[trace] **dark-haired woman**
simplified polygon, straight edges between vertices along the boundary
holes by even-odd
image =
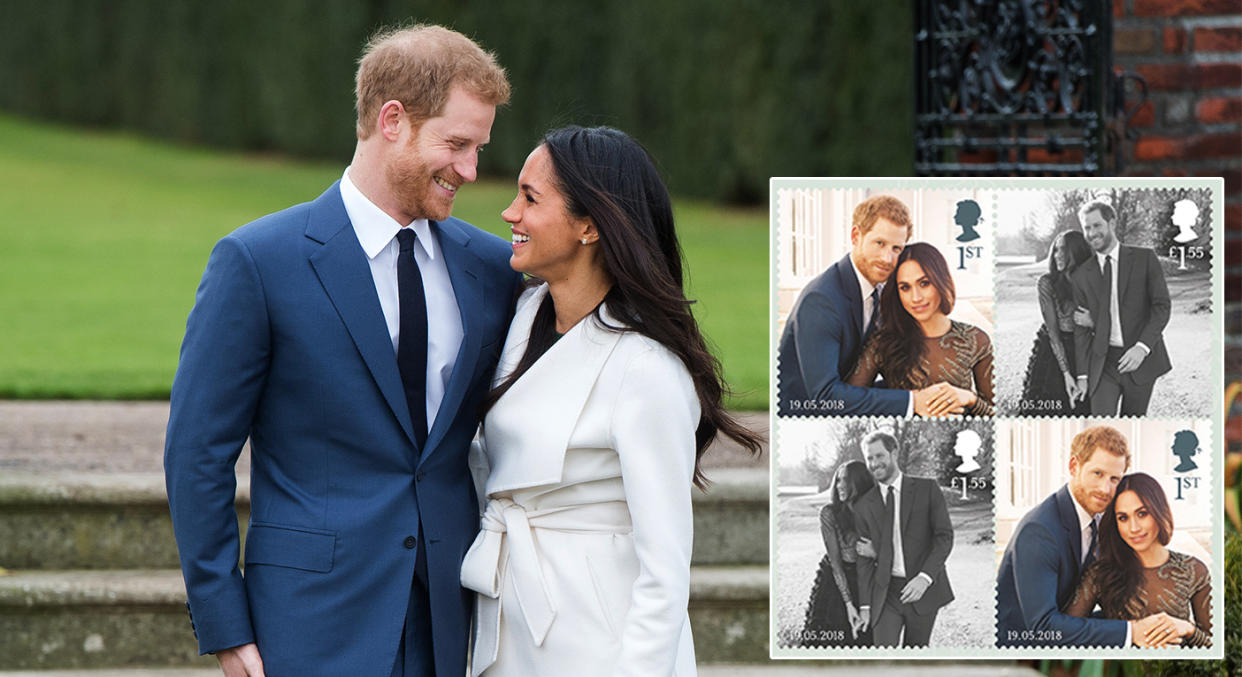
[[[520,174],[518,196],[502,215],[513,233],[512,267],[533,277],[533,283],[520,298],[498,365],[496,386],[485,401],[481,441],[490,469],[484,492],[488,500],[481,531],[462,564],[462,585],[479,593],[472,675],[694,675],[696,670],[687,611],[692,539],[691,484],[705,485],[698,459],[721,432],[757,452],[760,438],[734,421],[722,407],[723,384],[717,360],[708,352],[683,292],[682,262],[668,194],[644,148],[615,129],[570,127],[550,132],[528,158]]]
[[[1136,620],[1162,612],[1172,620],[1146,639],[1149,644],[1162,644],[1177,636],[1182,646],[1211,646],[1210,572],[1204,563],[1193,556],[1169,550],[1167,546],[1173,533],[1173,518],[1165,493],[1157,480],[1144,473],[1135,473],[1121,478],[1113,500],[1101,517],[1098,541],[1099,556],[1084,572],[1074,596],[1064,612],[1071,616],[1088,617],[1098,604],[1105,618]]]
[[[939,383],[944,392],[934,398],[933,414],[956,413],[984,416],[993,414],[992,348],[986,332],[975,326],[952,320],[948,316],[955,304],[956,290],[946,261],[933,245],[917,242],[906,246],[885,283],[879,300],[881,327],[866,343],[855,367],[847,380],[851,385],[870,386],[879,373],[889,388],[917,390]]]
[[[1086,397],[1076,398],[1074,354],[1074,329],[1076,321],[1091,327],[1092,322],[1088,312],[1077,312],[1069,274],[1077,266],[1091,257],[1092,251],[1081,231],[1069,230],[1055,237],[1047,257],[1049,271],[1037,279],[1038,302],[1043,322],[1037,333],[1023,380],[1023,387],[1017,410],[1018,415],[1064,414],[1085,415],[1089,413]]]
[[[872,643],[870,634],[862,628],[858,608],[859,595],[856,571],[858,534],[854,526],[853,503],[876,484],[863,462],[854,460],[838,466],[830,487],[829,502],[820,510],[820,525],[826,552],[821,560],[807,609],[801,645],[815,647],[842,646],[868,646]]]

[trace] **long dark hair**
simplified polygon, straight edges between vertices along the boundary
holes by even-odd
[[[1106,618],[1125,618],[1126,607],[1135,596],[1143,577],[1143,565],[1137,554],[1121,537],[1117,523],[1115,507],[1117,498],[1126,491],[1134,492],[1159,526],[1157,538],[1162,545],[1167,545],[1171,538],[1173,530],[1173,517],[1163,489],[1158,481],[1146,473],[1133,473],[1122,478],[1118,484],[1114,497],[1103,514],[1099,528],[1099,565],[1101,569],[1100,606]]]
[[[876,335],[879,363],[885,365],[889,376],[910,374],[923,358],[926,351],[923,332],[917,321],[903,308],[897,286],[897,275],[903,263],[910,261],[918,263],[940,296],[939,310],[947,316],[954,307],[956,295],[955,285],[945,259],[933,245],[917,241],[906,246],[899,256],[893,270],[887,278],[880,296],[880,328]]]
[[[1092,250],[1081,232],[1076,230],[1067,230],[1055,237],[1049,248],[1048,261],[1049,274],[1057,298],[1061,300],[1072,298],[1072,285],[1069,278],[1069,273],[1083,262],[1091,258]],[[1058,269],[1056,262],[1055,251],[1058,243],[1062,243],[1069,260],[1068,265],[1063,269]]]
[[[670,198],[651,157],[639,143],[621,131],[607,127],[586,128],[571,126],[547,132],[540,144],[547,149],[553,165],[553,178],[571,216],[591,219],[597,230],[604,268],[614,283],[604,298],[610,314],[625,326],[608,326],[597,307],[592,315],[601,325],[612,331],[633,331],[659,342],[683,361],[694,383],[701,411],[696,440],[695,485],[703,489],[708,485],[699,463],[708,445],[721,433],[758,454],[762,437],[739,424],[724,408],[721,400],[728,391],[718,359],[709,351],[684,294],[682,252],[675,232]],[[485,411],[531,366],[554,339],[554,317],[549,296],[533,322],[531,343],[513,373],[488,395],[484,403]]]
[[[838,523],[852,528],[853,524],[852,511],[848,509],[860,498],[875,486],[875,481],[872,475],[863,462],[858,460],[852,460],[844,463],[838,467],[832,478],[830,489],[829,500],[825,508],[831,510],[837,518]],[[844,476],[850,489],[850,496],[847,502],[843,502],[839,499],[836,487],[838,478]]]

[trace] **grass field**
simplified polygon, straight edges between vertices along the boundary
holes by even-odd
[[[41,124],[0,115],[0,344],[0,398],[158,399],[168,397],[185,320],[212,244],[231,230],[264,214],[316,197],[344,171],[341,164],[222,152],[167,144],[112,132],[96,132]],[[677,222],[687,261],[690,297],[698,299],[695,311],[737,395],[729,404],[736,409],[767,408],[767,227],[764,209],[732,209],[690,200],[675,200]],[[496,179],[465,187],[453,214],[507,238],[509,233],[499,214],[515,195],[515,181]]]

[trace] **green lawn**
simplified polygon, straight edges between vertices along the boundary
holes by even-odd
[[[211,245],[231,230],[264,214],[313,198],[340,175],[344,165],[187,148],[111,132],[93,132],[41,124],[0,115],[0,344],[0,398],[164,398],[168,395],[185,321]],[[699,299],[695,312],[724,365],[727,379],[738,393],[730,406],[745,409],[767,408],[767,240],[766,211],[729,209],[706,203],[677,200],[676,215],[690,274],[690,297]],[[465,187],[457,201],[455,215],[507,238],[507,228],[498,216],[516,191],[511,180],[492,180]]]

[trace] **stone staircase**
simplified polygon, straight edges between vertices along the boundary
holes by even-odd
[[[113,674],[181,675],[214,674],[214,658],[198,656],[183,602],[185,597],[168,511],[160,463],[167,403],[0,403],[0,671],[36,670],[32,673],[0,672],[1,677],[23,674],[79,674],[97,677]],[[710,493],[695,495],[695,541],[690,611],[699,660],[705,664],[753,664],[767,661],[768,575],[767,459],[752,461],[735,450],[721,449],[709,473],[714,483]],[[247,464],[243,454],[236,503],[243,528],[249,513]],[[766,430],[766,415],[750,417],[755,427]]]

